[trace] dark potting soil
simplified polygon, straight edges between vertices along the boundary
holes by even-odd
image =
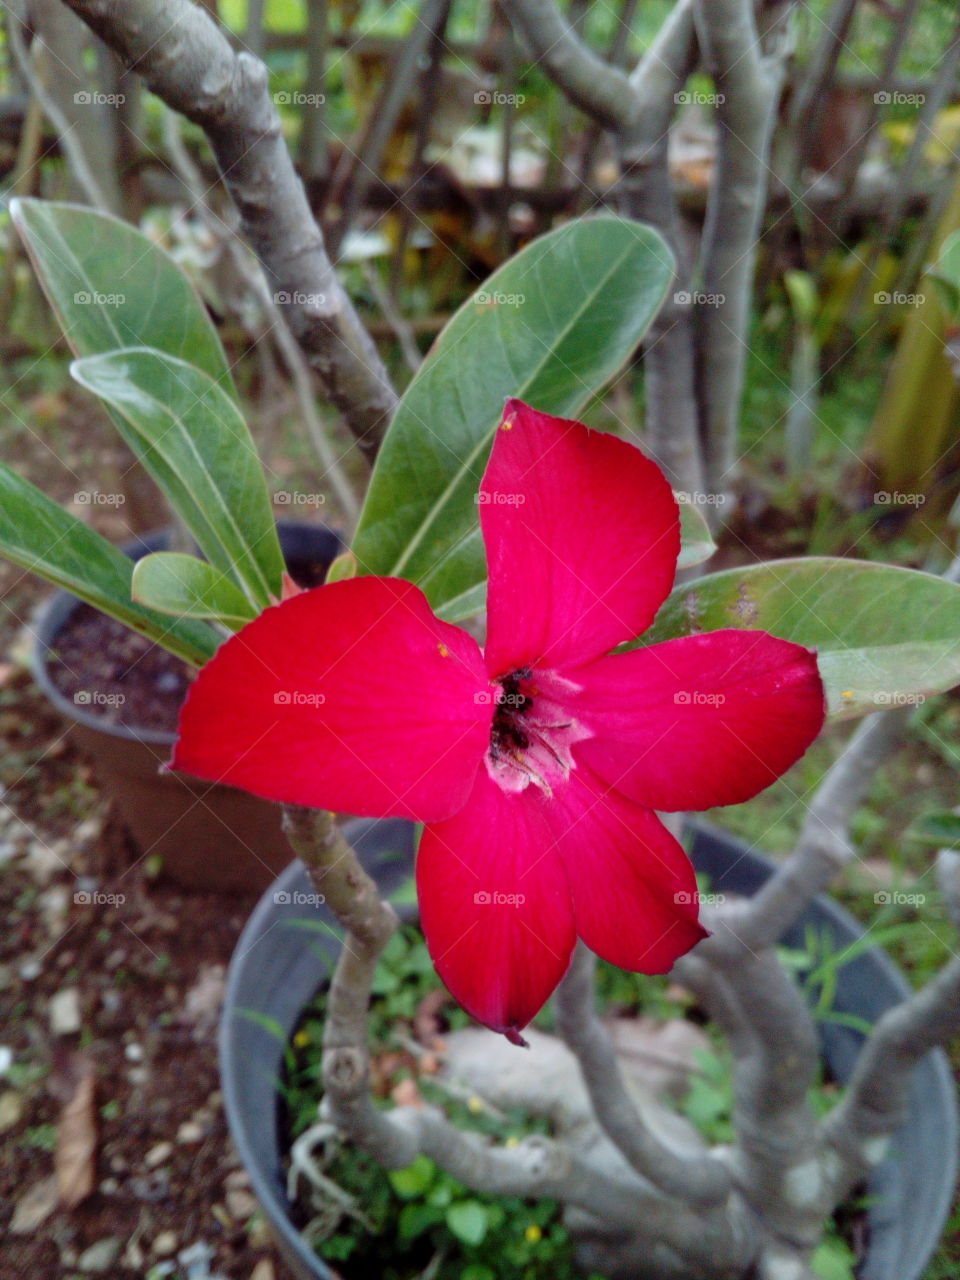
[[[180,659],[85,603],[73,612],[58,635],[47,666],[54,685],[69,702],[111,725],[175,733],[180,708],[192,678],[192,669]],[[323,584],[328,566],[327,560],[311,559],[292,561],[289,569],[298,586],[308,588]]]

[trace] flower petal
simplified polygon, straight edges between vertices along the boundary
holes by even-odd
[[[416,873],[422,928],[438,973],[458,1002],[481,1023],[514,1039],[542,1007],[566,971],[575,941],[567,879],[553,843],[543,793],[533,786],[519,793],[505,793],[481,766],[469,801],[454,817],[425,827],[418,851]]]
[[[398,816],[427,820],[448,816],[465,803],[488,742],[493,709],[482,657],[475,641],[463,630],[436,619],[420,589],[398,579],[363,577],[308,590],[268,609],[225,643],[198,675],[182,711],[172,766],[210,780],[228,783],[273,800],[375,817]]]
[[[698,921],[699,901],[694,868],[682,847],[650,810],[636,805],[625,796],[608,788],[586,768],[572,770],[567,787],[557,790],[552,818],[560,855],[567,869],[577,934],[589,948],[611,963],[634,972],[667,973],[676,961],[707,934]]]
[[[659,468],[632,445],[608,433],[591,430],[581,424],[537,412],[515,399],[508,402],[479,493],[481,523],[487,552],[489,585],[486,659],[493,677],[527,666],[559,667],[583,663],[644,632],[673,584],[680,544],[678,508],[669,485]]]
[[[603,658],[569,675],[581,688],[574,711],[596,736],[577,745],[573,754],[598,772],[604,780],[642,804],[660,810],[702,809],[745,801],[770,784],[802,756],[822,727],[825,711],[824,693],[814,651],[759,631],[725,630],[675,640]]]

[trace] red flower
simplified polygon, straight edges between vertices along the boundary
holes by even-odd
[[[673,584],[680,543],[677,503],[658,466],[623,440],[509,401],[478,494],[490,576],[486,650],[462,629],[437,619],[419,588],[395,578],[362,577],[309,590],[267,610],[222,646],[196,680],[182,714],[173,767],[280,801],[376,817],[403,816],[426,823],[416,863],[422,926],[438,972],[460,1003],[480,1021],[515,1040],[560,981],[578,936],[599,955],[624,969],[662,973],[701,938],[695,876],[686,855],[652,810],[700,809],[743,801],[767,786],[801,756],[823,725],[825,699],[813,652],[760,631],[724,630],[616,654],[610,650],[645,631]]]

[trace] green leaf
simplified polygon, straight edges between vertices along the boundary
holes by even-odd
[[[407,1200],[422,1196],[432,1184],[436,1173],[436,1164],[428,1157],[421,1154],[406,1168],[389,1171],[387,1176],[396,1194]]]
[[[929,274],[940,293],[945,308],[954,318],[960,313],[960,230],[945,238],[936,262],[930,269]]]
[[[265,606],[281,592],[284,565],[263,472],[249,431],[237,406],[206,373],[185,362],[153,349],[133,347],[75,361],[70,369],[75,379],[110,405],[122,434],[166,495],[210,563],[237,581],[255,605]]]
[[[703,515],[686,494],[677,494],[681,525],[681,545],[678,565],[679,569],[689,568],[705,561],[715,553],[716,546]]]
[[[196,666],[202,666],[214,653],[219,642],[216,633],[203,622],[173,620],[131,601],[132,560],[36,488],[0,462],[0,555],[75,595]]]
[[[836,1235],[825,1238],[814,1252],[810,1262],[811,1272],[822,1280],[854,1280],[856,1259],[855,1255],[843,1239]]]
[[[20,198],[11,202],[11,215],[31,258],[41,284],[61,324],[68,343],[77,356],[84,357],[126,347],[147,346],[188,361],[219,383],[224,392],[236,400],[236,393],[217,331],[190,281],[169,255],[139,230],[113,216],[81,205]]]
[[[160,552],[147,555],[135,564],[132,580],[132,592],[135,600],[165,613],[189,617],[216,619],[236,629],[256,616],[256,611],[236,585],[206,561],[181,553]]]
[[[446,1214],[447,1225],[452,1233],[465,1244],[476,1246],[483,1242],[488,1228],[488,1217],[486,1208],[477,1200],[467,1200],[455,1203],[448,1208]]]
[[[402,576],[420,585],[441,616],[455,621],[477,611],[483,604],[486,567],[475,498],[505,400],[515,395],[542,411],[563,416],[575,415],[628,359],[659,308],[673,273],[673,259],[663,239],[652,228],[606,215],[574,221],[534,241],[502,266],[451,319],[403,396],[379,454],[352,548],[362,572]]]
[[[629,647],[725,628],[758,629],[816,649],[827,693],[830,718],[844,719],[883,709],[915,704],[960,682],[960,587],[928,573],[869,562],[821,557],[782,560],[711,574],[675,589],[660,610],[651,630]]]
[[[413,1202],[404,1205],[400,1212],[398,1220],[398,1233],[400,1240],[405,1241],[413,1240],[444,1220],[442,1211],[432,1206],[417,1202]]]
[[[907,837],[934,848],[960,849],[960,814],[949,811],[932,811],[920,816],[911,824],[906,833]]]

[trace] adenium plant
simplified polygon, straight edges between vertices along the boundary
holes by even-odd
[[[19,199],[11,213],[74,353],[73,377],[101,400],[122,438],[154,479],[194,553],[152,553],[135,565],[81,521],[0,463],[0,553],[112,615],[199,668],[182,717],[173,766],[280,801],[287,830],[345,938],[331,984],[324,1064],[324,1121],[390,1169],[427,1154],[464,1185],[493,1194],[549,1197],[563,1204],[584,1264],[612,1277],[804,1280],[830,1214],[882,1158],[906,1111],[911,1071],[927,1051],[960,1031],[960,960],[879,1022],[866,1042],[844,1099],[822,1120],[808,1101],[820,1068],[816,1024],[797,984],[776,956],[777,941],[853,855],[846,828],[878,765],[896,743],[902,710],[865,720],[812,800],[797,847],[753,900],[703,907],[684,848],[657,815],[745,801],[792,766],[829,718],[846,719],[950,688],[960,679],[960,589],[953,579],[871,563],[815,557],[736,567],[674,584],[677,572],[708,560],[714,545],[692,492],[674,494],[658,467],[634,444],[576,420],[633,352],[666,296],[674,265],[662,238],[645,226],[607,216],[574,221],[534,241],[493,274],[486,292],[525,295],[524,309],[463,303],[393,410],[348,549],[321,588],[299,592],[287,580],[262,469],[216,329],[182,271],[136,228],[81,207]],[[435,1106],[380,1108],[370,1095],[367,1012],[376,964],[397,923],[330,811],[422,821],[416,876],[422,926],[439,975],[475,1019],[516,1042],[554,989],[559,1035],[581,1072],[582,1113],[542,1075],[543,1039],[526,1055],[477,1029],[484,1048],[458,1062],[467,1082],[499,1106],[522,1105],[549,1118],[552,1134],[501,1147],[460,1129]],[[727,1037],[733,1057],[735,1141],[715,1148],[659,1105],[637,1106],[626,1090],[612,1042],[593,1010],[593,953],[629,970],[673,973]],[[958,859],[945,853],[939,863],[946,898],[960,921]],[[345,399],[360,357],[356,345],[337,385]],[[342,342],[332,321],[323,352]]]
[[[221,647],[193,685],[182,713],[173,766],[212,781],[231,783],[278,802],[425,822],[417,859],[417,889],[424,935],[438,971],[453,994],[479,1021],[515,1040],[562,979],[578,936],[598,955],[626,969],[662,974],[703,937],[694,871],[682,847],[652,811],[704,808],[747,800],[798,760],[823,725],[826,703],[813,652],[757,630],[722,630],[616,654],[616,646],[643,634],[673,585],[680,548],[679,505],[657,466],[627,442],[510,400],[505,408],[478,494],[489,579],[485,647],[463,629],[437,619],[420,589],[400,579],[368,576],[321,586],[268,609]]]

